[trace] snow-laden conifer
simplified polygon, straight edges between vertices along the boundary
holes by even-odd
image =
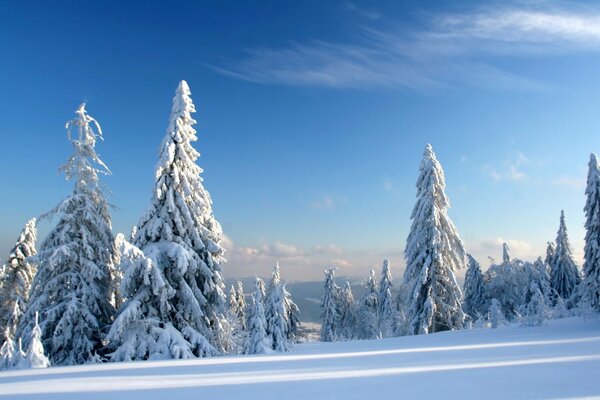
[[[484,278],[479,264],[472,255],[468,254],[468,267],[465,278],[464,287],[463,311],[470,316],[473,320],[477,320],[487,312],[489,308],[487,294],[486,294]]]
[[[15,346],[15,342],[13,338],[10,334],[8,327],[4,332],[3,339],[3,343],[0,349],[0,370],[8,369],[14,367]]]
[[[586,202],[584,210],[585,214],[585,222],[584,226],[586,230],[584,252],[584,263],[583,267],[584,279],[577,291],[577,299],[580,303],[581,308],[586,309],[590,307],[596,311],[600,311],[600,167],[596,155],[592,153],[589,160],[586,190]],[[571,306],[575,305],[567,302],[567,306]]]
[[[286,329],[286,333],[287,337],[289,343],[295,343],[297,335],[300,325],[300,310],[297,304],[293,301],[291,293],[286,290],[286,286],[284,282],[282,289],[283,291],[284,304],[284,308],[287,315],[286,320],[287,325]]]
[[[572,252],[567,233],[564,211],[561,212],[559,229],[557,233],[555,252],[551,266],[551,285],[557,295],[564,299],[569,299],[577,286],[581,281],[579,271],[573,259]]]
[[[374,270],[371,270],[369,276],[363,284],[363,293],[358,306],[359,332],[358,337],[364,339],[374,339],[380,337],[379,324],[377,315],[379,306],[379,302],[378,291],[377,292],[378,285]]]
[[[278,262],[273,270],[272,276],[268,288],[265,300],[265,313],[267,324],[267,334],[271,343],[273,351],[289,351],[288,332],[289,325],[288,322],[288,311],[286,310],[285,293],[285,289],[280,276],[280,270]]]
[[[347,280],[344,287],[339,289],[339,297],[337,300],[337,305],[336,309],[338,314],[337,331],[339,339],[349,340],[357,338],[358,319],[357,316],[356,303],[354,299],[350,283]]]
[[[255,291],[252,298],[252,303],[248,310],[248,333],[244,349],[244,354],[259,354],[271,352],[271,344],[267,335],[266,327],[267,323],[265,318],[265,314],[263,306],[264,296],[264,282],[257,277],[255,285]]]
[[[383,263],[381,278],[379,283],[378,304],[378,318],[379,330],[383,338],[393,336],[394,330],[394,325],[396,321],[395,310],[395,306],[393,302],[392,292],[393,288],[392,279],[389,260],[385,259]]]
[[[332,342],[338,340],[339,321],[339,317],[337,304],[337,300],[339,289],[335,282],[335,268],[330,268],[325,271],[324,292],[321,304],[321,326],[320,337],[322,342]]]
[[[241,281],[237,281],[235,289],[236,308],[236,315],[241,325],[241,330],[246,330],[247,326],[247,319],[246,314],[247,306],[243,289],[243,285]]]
[[[536,282],[532,282],[527,291],[525,297],[525,303],[523,315],[523,325],[528,326],[540,326],[547,317],[548,311],[546,300]]]
[[[547,244],[545,262],[548,266],[552,266],[554,263],[554,259],[556,251],[555,250],[555,246],[553,242],[547,242]]]
[[[39,311],[41,324],[41,341],[48,357],[53,365],[63,365],[80,364],[97,360],[97,353],[103,346],[103,332],[112,320],[114,309],[110,302],[110,281],[114,255],[114,238],[112,234],[109,207],[99,184],[99,175],[111,173],[95,152],[96,141],[103,138],[99,124],[87,114],[83,103],[76,112],[77,118],[67,123],[68,137],[73,146],[73,152],[68,161],[61,169],[69,180],[76,182],[72,194],[60,203],[51,213],[59,219],[43,242],[38,253],[31,261],[37,264],[37,273],[32,283],[28,308],[20,323],[17,337],[23,339],[25,347],[29,347],[36,319],[35,315]]]
[[[551,284],[550,267],[539,257],[533,264],[529,263],[526,264],[526,274],[528,274],[528,286],[531,286],[531,283],[536,283],[543,296],[545,303],[548,307],[551,307],[554,301],[555,294]]]
[[[38,323],[38,313],[36,313],[36,319],[34,327],[31,332],[31,336],[29,342],[29,346],[27,350],[20,358],[21,358],[17,363],[16,367],[21,369],[38,368],[46,368],[50,366],[50,362],[45,354],[43,345],[41,339],[41,330]]]
[[[14,338],[21,316],[26,310],[31,284],[36,272],[36,266],[30,261],[30,257],[36,255],[35,243],[37,234],[36,225],[36,219],[34,218],[27,222],[16,243],[11,250],[2,271],[0,300],[0,327],[9,337]]]
[[[410,326],[410,333],[419,334],[463,328],[465,318],[461,304],[462,294],[454,273],[464,267],[466,254],[461,240],[455,227],[447,213],[450,204],[445,192],[445,179],[443,170],[429,143],[425,149],[417,182],[417,201],[411,215],[412,223],[405,250],[406,269],[403,280],[409,288],[408,318]]]
[[[197,122],[190,115],[196,111],[186,81],[181,81],[174,97],[168,129],[160,149],[160,157],[156,171],[156,182],[150,206],[139,222],[134,245],[143,251],[161,273],[166,285],[173,291],[165,301],[168,313],[157,316],[159,326],[168,328],[173,338],[184,338],[180,345],[187,347],[172,353],[175,358],[187,357],[190,353],[199,356],[216,355],[224,349],[219,349],[226,299],[223,280],[221,275],[224,251],[220,244],[222,237],[222,228],[213,216],[211,197],[202,184],[202,169],[196,164],[199,154],[191,145],[197,138],[193,125]]]
[[[176,329],[170,319],[174,312],[172,300],[176,292],[164,275],[164,271],[154,262],[154,258],[145,255],[140,249],[126,241],[123,235],[119,234],[117,238],[123,274],[123,279],[121,285],[121,292],[124,302],[109,332],[108,337],[112,351],[111,361],[124,361],[154,359],[189,358],[195,357],[192,347],[186,336]],[[203,346],[211,348],[204,338]]]
[[[246,341],[247,320],[246,319],[246,306],[243,291],[242,283],[239,280],[236,285],[232,285],[229,294],[229,306],[227,316],[227,320],[230,327],[230,340],[232,343],[230,353],[237,353],[242,351]]]
[[[505,243],[503,245],[503,261],[499,264],[492,264],[486,272],[485,279],[487,283],[486,290],[488,296],[497,300],[502,310],[503,314],[510,320],[514,319],[517,315],[519,306],[522,304],[524,286],[522,279],[523,277],[520,270],[522,265],[521,261],[511,259],[509,246]]]

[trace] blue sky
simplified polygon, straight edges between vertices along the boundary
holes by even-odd
[[[576,2],[420,2],[416,1],[190,2],[8,2],[0,2],[0,134],[4,151],[0,176],[3,186],[0,213],[0,250],[4,258],[26,220],[49,210],[72,189],[57,170],[71,152],[63,126],[82,101],[102,126],[106,140],[96,148],[114,174],[103,180],[112,191],[114,230],[128,232],[149,203],[158,147],[167,127],[171,100],[179,79],[188,80],[197,109],[198,148],[206,186],[213,198],[215,214],[223,226],[230,258],[224,274],[239,277],[267,274],[277,259],[290,280],[320,279],[325,265],[338,265],[341,275],[366,276],[370,267],[379,268],[383,257],[391,258],[396,276],[401,274],[402,252],[409,227],[419,161],[425,144],[431,142],[445,170],[452,217],[468,249],[486,266],[487,256],[500,257],[502,241],[508,241],[517,257],[531,260],[545,252],[545,242],[555,237],[561,208],[565,210],[575,256],[581,258],[585,174],[589,152],[600,150],[599,78],[600,58],[600,9]],[[41,239],[51,225],[40,224]]]

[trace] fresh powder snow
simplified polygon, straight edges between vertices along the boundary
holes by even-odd
[[[0,372],[0,398],[58,400],[91,399],[132,400],[175,399],[180,400],[206,398],[261,400],[284,398],[290,400],[396,398],[438,399],[450,397],[465,399],[527,399],[599,397],[600,390],[596,380],[600,364],[600,321],[567,318],[551,321],[540,327],[503,326],[496,329],[474,329],[378,340],[299,344],[288,353],[179,360],[99,364],[31,370],[12,370]]]

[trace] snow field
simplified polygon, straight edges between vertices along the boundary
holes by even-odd
[[[379,340],[326,343],[308,343],[295,346],[291,353],[207,358],[202,359],[100,364],[32,370],[15,370],[0,373],[0,398],[23,399],[178,399],[218,398],[311,400],[320,399],[425,398],[502,399],[543,399],[600,397],[600,387],[595,379],[600,368],[600,321],[570,318],[552,321],[541,327],[507,327],[458,331]]]

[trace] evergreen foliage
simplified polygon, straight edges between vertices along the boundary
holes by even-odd
[[[429,143],[425,149],[417,182],[417,201],[411,215],[412,223],[405,250],[406,268],[403,281],[410,288],[407,317],[409,322],[411,334],[423,334],[446,330],[461,329],[464,323],[465,316],[462,310],[462,294],[454,273],[464,267],[466,254],[461,240],[455,227],[447,213],[450,204],[445,192],[445,179],[443,170]]]

